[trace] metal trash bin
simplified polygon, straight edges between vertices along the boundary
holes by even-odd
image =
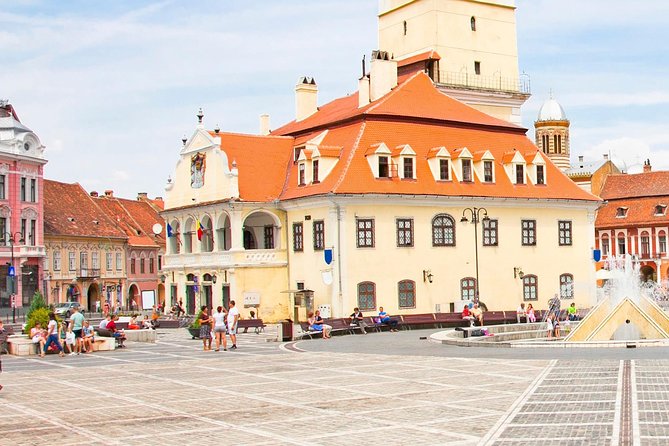
[[[293,339],[293,321],[289,319],[280,322],[282,335],[282,341],[292,341]]]

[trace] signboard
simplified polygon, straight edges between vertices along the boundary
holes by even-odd
[[[142,308],[145,310],[153,309],[152,308],[155,304],[156,306],[155,297],[155,291],[153,290],[146,290],[141,292],[142,302]]]
[[[258,292],[244,292],[243,297],[243,301],[244,307],[255,307],[259,306],[260,302],[260,293]]]

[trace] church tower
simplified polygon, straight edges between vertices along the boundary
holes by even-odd
[[[570,123],[563,108],[552,96],[545,101],[539,111],[537,121],[535,121],[535,142],[538,148],[552,160],[555,165],[563,171],[570,168],[570,156],[569,129]]]
[[[515,11],[515,0],[380,0],[378,21],[379,49],[390,53],[398,63],[399,76],[415,71],[426,71],[443,92],[481,111],[513,123],[521,124],[520,106],[530,97],[529,77],[519,74]]]

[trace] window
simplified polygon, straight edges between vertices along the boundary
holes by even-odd
[[[522,220],[521,227],[522,225],[522,246],[531,246],[536,245],[536,220]]]
[[[4,175],[0,175],[0,199],[6,199],[6,194],[5,190],[6,186],[6,176]]]
[[[626,217],[628,208],[626,207],[618,207],[616,211],[616,218],[624,218]]]
[[[560,299],[574,299],[573,280],[573,275],[569,274],[561,274],[560,277]]]
[[[305,181],[305,165],[304,163],[300,163],[299,166],[299,186],[303,186],[306,184]]]
[[[378,164],[379,175],[378,173],[379,178],[385,178],[389,177],[389,168],[388,157],[386,156],[379,156],[379,166]]]
[[[660,204],[655,207],[655,211],[654,215],[657,216],[663,216],[666,214],[666,210],[667,206],[662,204]]]
[[[374,247],[374,219],[356,219],[357,235],[357,248],[368,247]]]
[[[523,282],[523,296],[525,301],[534,301],[538,300],[538,280],[536,275],[525,275],[522,280]]]
[[[21,240],[18,242],[23,243],[25,243],[27,236],[26,238],[27,233],[26,231],[27,223],[27,219],[21,219]]]
[[[53,252],[53,270],[56,271],[60,271],[61,267],[61,251],[57,250]]]
[[[319,161],[317,160],[313,160],[312,163],[312,183],[319,183]]]
[[[482,219],[483,235],[483,246],[498,246],[498,220],[494,219]]]
[[[313,246],[314,250],[323,250],[325,246],[324,237],[324,220],[315,220],[313,223]]]
[[[484,169],[484,182],[492,183],[493,181],[493,162],[491,161],[484,161],[483,165]]]
[[[408,219],[404,218],[402,219],[396,219],[397,243],[398,247],[413,247],[413,219]]]
[[[136,274],[136,260],[135,258],[131,258],[130,263],[130,273],[132,274]]]
[[[466,160],[462,160],[462,174],[463,182],[472,182],[472,175],[471,160],[465,159]]]
[[[554,152],[558,154],[562,153],[561,135],[553,135],[554,143]]]
[[[22,201],[26,201],[26,178],[21,178],[20,185],[20,200]]]
[[[447,159],[440,159],[439,161],[440,173],[440,180],[448,180],[450,179],[449,174],[449,160]]]
[[[403,160],[403,167],[404,173],[403,178],[408,179],[413,179],[413,159],[409,157],[404,157]]]
[[[415,282],[410,280],[403,280],[398,283],[398,298],[399,308],[416,308],[416,293]]]
[[[472,31],[476,31],[476,19],[473,15],[470,20],[470,24],[471,28]]]
[[[93,251],[91,254],[92,268],[95,269],[99,269],[99,252],[97,251]]]
[[[558,221],[559,231],[559,246],[568,246],[572,245],[572,221]]]
[[[475,300],[476,283],[476,279],[469,277],[461,279],[461,286],[460,284],[461,292],[461,300]]]
[[[617,239],[617,254],[620,255],[625,255],[626,253],[626,239],[624,235],[620,234]]]
[[[117,271],[122,270],[122,254],[120,253],[116,253],[116,269]]]
[[[650,256],[650,238],[647,232],[642,232],[640,237],[641,247],[641,256],[646,257]]]
[[[30,201],[32,202],[36,202],[36,179],[31,179],[30,182]]]
[[[303,252],[303,223],[299,223],[293,223],[293,248],[294,252]]]
[[[524,165],[520,164],[516,164],[515,166],[516,176],[516,184],[525,184],[525,182]]]
[[[605,234],[601,236],[601,247],[602,255],[605,256],[609,255],[610,251],[610,243],[609,236]]]
[[[145,274],[146,270],[145,266],[146,264],[145,258],[140,258],[139,260],[140,268],[140,272],[141,274]]]
[[[358,306],[361,311],[375,310],[376,308],[375,283],[371,282],[363,282],[358,284]]]
[[[548,154],[550,145],[549,142],[549,135],[542,135],[542,148],[544,153]]]
[[[7,245],[7,241],[4,234],[7,232],[7,218],[5,217],[0,217],[0,236],[4,242],[3,244]]]
[[[106,255],[106,269],[107,271],[111,271],[112,269],[112,262],[113,262],[112,258],[112,254],[111,252],[107,252]]]
[[[667,247],[667,239],[666,234],[662,231],[661,231],[658,236],[658,247],[659,253],[664,254],[668,251],[666,249]]]
[[[155,270],[155,266],[154,264],[155,262],[153,257],[150,257],[149,260],[149,272],[150,274],[154,274]]]
[[[403,21],[403,32],[406,37],[407,34],[407,22],[405,21]]]
[[[479,61],[475,61],[474,64],[474,70],[476,75],[480,75],[481,73],[481,62]]]
[[[274,249],[274,226],[272,225],[267,225],[263,227],[264,241],[264,249]]]
[[[69,251],[68,256],[68,267],[69,271],[75,271],[76,269],[76,261],[75,252],[73,251]]]
[[[32,219],[34,220],[30,220],[30,229],[29,233],[28,242],[30,246],[35,246],[36,242],[36,220]]]
[[[545,183],[544,166],[542,165],[538,165],[536,166],[536,170],[537,184],[540,185],[544,185]]]
[[[432,225],[432,242],[433,246],[455,246],[455,224],[454,220],[450,215],[444,214],[439,214],[433,218]]]

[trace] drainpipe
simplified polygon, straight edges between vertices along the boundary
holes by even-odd
[[[341,256],[341,219],[342,221],[341,212],[341,208],[338,203],[334,202],[337,212],[337,258],[338,270],[339,302],[343,310],[343,302],[342,279]]]

